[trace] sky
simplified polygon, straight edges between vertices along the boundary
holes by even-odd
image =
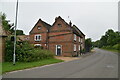
[[[28,35],[30,31],[38,20],[40,18],[44,21],[51,25],[54,23],[55,19],[55,17],[61,16],[68,24],[71,19],[72,24],[76,25],[86,36],[86,38],[92,38],[93,41],[99,40],[101,36],[105,34],[105,32],[109,29],[113,29],[114,31],[118,31],[118,0],[80,0],[67,0],[65,1],[61,0],[57,1],[53,0],[50,1],[46,0],[33,0],[35,1],[29,0],[19,0],[18,16],[18,20],[17,29],[19,29],[23,30],[26,35]],[[16,0],[11,0],[13,1],[8,0],[4,0],[0,5],[2,5],[2,7],[0,7],[1,12],[5,13],[7,16],[7,20],[9,20],[12,22],[10,23],[15,22],[15,12]],[[69,19],[68,17],[69,15]]]

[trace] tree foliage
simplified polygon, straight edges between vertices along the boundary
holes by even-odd
[[[10,23],[10,22],[11,21],[6,19],[6,14],[1,12],[0,15],[0,17],[2,21],[2,26],[4,30],[5,30],[8,35],[13,35],[15,31],[14,30],[14,23]],[[18,35],[24,35],[23,31],[21,30],[17,30],[16,33]]]
[[[11,34],[15,33],[14,32],[14,26],[13,25],[15,24],[11,23],[11,25],[9,20],[6,20],[6,14],[4,13],[0,13],[0,17],[2,21],[2,25],[3,29],[7,32],[8,35]]]
[[[40,48],[34,48],[34,46],[29,44],[29,43],[25,41],[23,42],[18,42],[17,40],[16,49],[16,61],[21,62],[29,62],[41,60],[45,59],[49,59],[54,57],[53,53],[47,50],[43,50],[39,47]],[[7,62],[11,62],[13,59],[13,52],[14,54],[13,49],[13,42],[9,41],[7,41],[6,43],[7,45],[6,44],[6,49],[5,53],[6,51],[5,58],[6,63]]]
[[[93,46],[96,47],[100,47],[100,48],[104,47],[108,48],[117,49],[117,50],[120,49],[119,47],[120,45],[120,32],[116,31],[115,33],[112,29],[107,29],[109,30],[105,32],[105,36],[104,34],[100,39],[101,40],[98,40],[92,43]],[[119,48],[117,48],[117,47],[118,47]]]
[[[16,30],[16,35],[25,35],[23,32],[23,30]]]
[[[89,38],[85,40],[85,51],[88,52],[90,51],[92,47],[92,43],[91,38]]]

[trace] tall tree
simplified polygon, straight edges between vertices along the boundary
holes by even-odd
[[[6,14],[4,13],[0,13],[0,17],[2,21],[2,26],[7,33],[9,36],[9,34],[13,34],[14,33],[14,29],[13,25],[15,24],[11,23],[13,24],[8,23],[11,21],[7,20],[6,19]]]
[[[91,50],[92,44],[91,38],[89,38],[85,40],[85,51],[88,52]]]

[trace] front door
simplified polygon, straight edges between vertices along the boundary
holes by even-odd
[[[56,45],[56,55],[60,56],[61,54],[61,45]]]

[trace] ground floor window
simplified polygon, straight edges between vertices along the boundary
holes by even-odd
[[[34,44],[35,49],[36,48],[41,47],[41,44]]]
[[[79,51],[80,49],[80,44],[79,46]]]
[[[76,51],[76,44],[74,44],[74,51]]]

